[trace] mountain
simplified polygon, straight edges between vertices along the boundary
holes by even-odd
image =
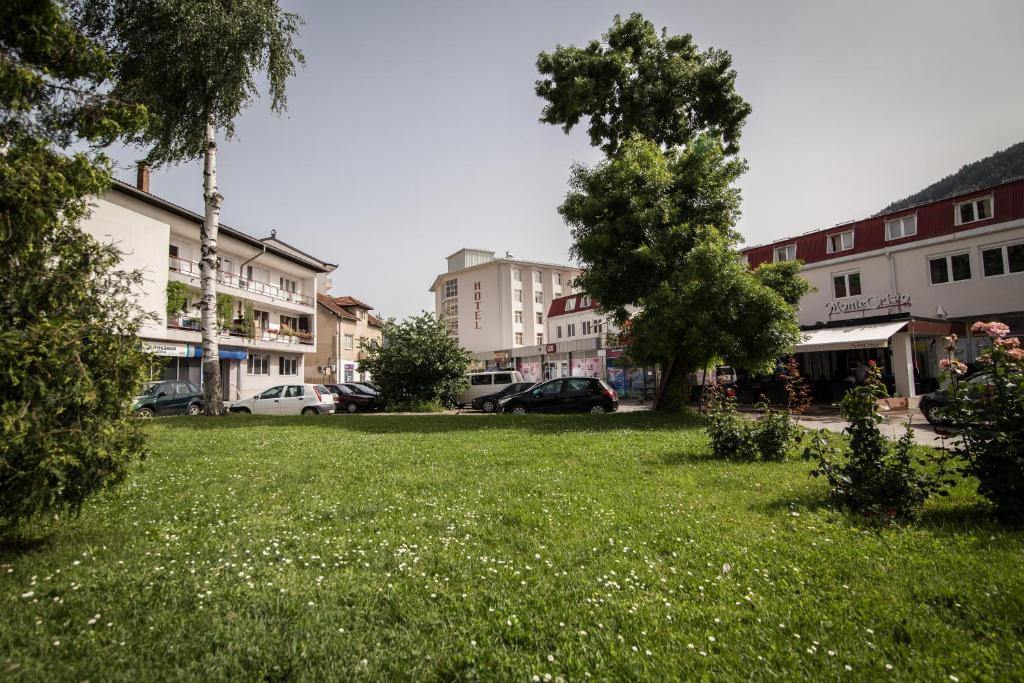
[[[882,209],[879,213],[885,213],[902,209],[910,206],[941,199],[976,188],[991,186],[1012,178],[1024,176],[1024,142],[1020,142],[981,160],[963,166],[960,170],[905,198],[897,201]]]

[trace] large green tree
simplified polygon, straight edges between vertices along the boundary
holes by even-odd
[[[121,478],[129,461],[143,450],[143,439],[128,410],[149,363],[136,334],[144,317],[134,301],[141,276],[117,270],[121,254],[112,245],[103,245],[80,230],[78,225],[90,212],[92,199],[110,187],[110,165],[100,148],[145,124],[145,109],[113,100],[108,93],[112,65],[102,49],[75,29],[60,3],[41,0],[8,0],[0,5],[0,310],[0,513],[0,529],[41,513],[78,509],[89,495]],[[82,151],[68,155],[61,152],[73,145]]]
[[[750,270],[741,262],[737,249],[739,237],[734,228],[740,214],[740,195],[736,182],[747,166],[738,156],[740,132],[751,107],[735,92],[735,75],[728,52],[698,49],[691,35],[669,36],[636,13],[623,22],[618,16],[605,36],[584,48],[562,47],[539,56],[536,93],[547,102],[541,121],[561,125],[567,133],[587,116],[591,143],[605,151],[605,160],[592,168],[580,165],[573,169],[568,196],[559,210],[574,234],[572,253],[583,269],[574,284],[594,296],[626,329],[630,355],[638,361],[660,364],[664,370],[658,403],[664,406],[665,387],[683,379],[688,372],[719,360],[750,369],[763,369],[799,341],[795,307],[808,286],[793,267]]]
[[[444,323],[431,313],[424,313],[401,321],[390,319],[384,322],[381,340],[370,340],[361,347],[366,357],[359,362],[360,371],[369,371],[375,383],[380,386],[389,408],[414,408],[428,404],[453,405],[467,385],[466,372],[472,359],[470,354],[458,346],[458,341],[447,334]]]
[[[217,186],[217,135],[232,137],[236,118],[258,96],[257,79],[266,77],[273,111],[282,112],[286,107],[286,82],[305,59],[293,42],[302,20],[295,14],[283,11],[276,0],[76,0],[77,13],[83,26],[115,55],[116,83],[112,93],[124,101],[143,103],[154,116],[153,123],[140,131],[131,141],[149,150],[147,160],[155,166],[203,158],[203,194],[205,213],[201,233],[200,281],[205,413],[218,414],[223,411],[220,389],[216,300],[219,219],[224,199]]]

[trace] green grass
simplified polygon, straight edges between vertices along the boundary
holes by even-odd
[[[870,529],[825,506],[825,484],[808,478],[808,463],[761,464],[712,461],[703,432],[689,423],[642,414],[607,416],[477,416],[161,419],[148,426],[152,453],[119,488],[92,501],[77,520],[36,529],[40,541],[4,547],[0,556],[0,677],[6,680],[296,679],[340,680],[556,679],[667,679],[1008,680],[1024,672],[1024,533],[988,522],[972,492],[961,486],[950,499],[931,503],[916,526]]]

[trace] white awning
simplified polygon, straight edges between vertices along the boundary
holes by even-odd
[[[906,327],[908,321],[895,322],[832,328],[825,328],[802,332],[802,342],[796,346],[795,352],[801,353],[871,348],[886,348],[891,337]]]

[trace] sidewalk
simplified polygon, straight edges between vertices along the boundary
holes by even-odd
[[[947,436],[940,435],[933,426],[929,424],[919,410],[895,410],[882,413],[886,420],[878,425],[881,433],[891,439],[898,439],[903,436],[905,425],[909,422],[913,429],[915,442],[921,445],[936,447],[950,445],[951,439]],[[810,429],[827,429],[834,432],[841,432],[850,424],[842,418],[839,408],[827,405],[814,405],[797,419],[798,425]],[[755,416],[756,411],[743,409],[744,414]]]

